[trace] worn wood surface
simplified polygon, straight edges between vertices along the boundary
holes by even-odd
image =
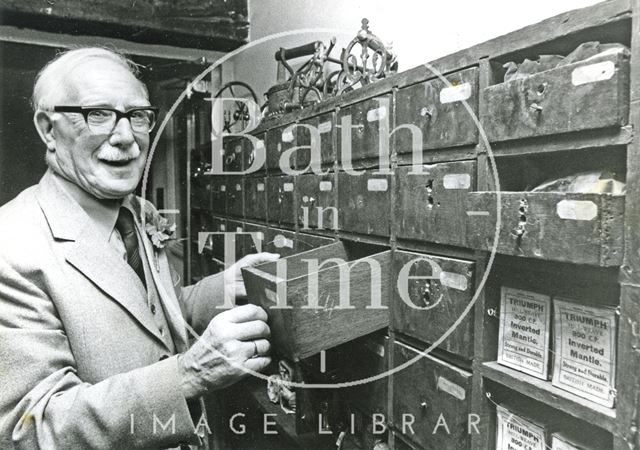
[[[389,353],[390,349],[388,336],[371,335],[354,342],[349,351],[349,381],[364,380],[381,374],[387,371],[389,366]],[[369,381],[349,388],[348,396],[351,404],[357,409],[363,412],[369,424],[373,414],[382,414],[386,417],[390,417],[387,405],[388,395],[388,376],[375,381]]]
[[[396,172],[396,193],[395,214],[398,224],[397,237],[432,242],[436,243],[462,246],[466,244],[466,195],[476,188],[476,161],[464,162],[442,163],[423,167],[424,174],[411,174],[413,166],[397,167]]]
[[[227,201],[227,177],[218,175],[214,175],[211,184],[211,210],[216,213],[225,214],[227,211],[226,207]]]
[[[266,220],[267,216],[266,205],[267,198],[266,197],[266,177],[256,177],[248,176],[243,178],[245,179],[244,194],[245,216],[250,219]]]
[[[372,234],[380,236],[388,236],[390,227],[390,175],[375,175],[373,171],[367,171],[359,176],[354,176],[347,173],[338,173],[338,189],[339,229],[364,234]]]
[[[244,176],[226,176],[227,183],[226,186],[226,208],[227,214],[237,217],[242,217],[244,213],[244,206],[243,202],[244,198]]]
[[[606,194],[578,194],[515,192],[501,192],[501,223],[496,252],[512,255],[600,266],[616,266],[621,264],[623,252],[623,236],[624,196],[614,196]],[[468,213],[467,234],[467,242],[470,247],[482,250],[490,250],[493,244],[496,227],[496,203],[497,197],[495,192],[477,192],[468,194]],[[592,220],[573,220],[560,218],[557,212],[559,203],[563,200],[589,202],[598,209]]]
[[[314,127],[318,132],[320,140],[318,149],[319,151],[321,166],[327,166],[333,164],[336,158],[336,151],[333,142],[333,134],[339,132],[335,125],[335,114],[331,112],[300,121],[301,124],[308,125]],[[311,150],[300,149],[297,153],[297,168],[301,169],[307,167],[311,161]],[[309,130],[305,128],[298,128],[297,141],[297,146],[311,146],[311,135]]]
[[[374,281],[378,281],[383,308],[365,308],[372,303],[372,272],[368,263],[362,262],[353,265],[348,274],[348,281],[340,277],[340,269],[334,264],[327,264],[316,273],[308,273],[308,259],[317,260],[319,264],[332,258],[339,258],[344,261],[351,261],[343,243],[336,243],[285,258],[288,276],[282,281],[286,287],[286,301],[291,309],[274,309],[277,287],[273,276],[277,275],[276,262],[242,270],[249,299],[267,310],[273,343],[279,352],[296,361],[381,329],[389,325],[388,295],[389,291],[389,275],[391,260],[389,251],[369,256],[379,265],[380,271],[375,276]],[[318,308],[308,308],[310,295],[315,295],[309,288],[310,275],[317,276],[318,284]],[[340,308],[340,289],[349,286],[349,303],[353,308]]]
[[[322,229],[335,230],[334,224],[337,224],[338,215],[337,211],[330,208],[336,208],[337,187],[334,174],[321,175],[309,174],[301,175],[296,178],[295,192],[298,207],[296,212],[298,226],[302,229],[319,229],[321,219],[322,223]],[[322,207],[322,211],[316,209]]]
[[[410,366],[392,375],[394,395],[393,404],[393,423],[401,429],[403,414],[409,414],[416,418],[413,426],[414,434],[407,428],[404,435],[427,450],[458,449],[468,449],[470,436],[467,432],[468,416],[470,412],[471,382],[471,374],[428,355],[418,360]],[[419,355],[417,351],[396,341],[394,349],[394,363],[396,367]],[[441,415],[445,420],[450,434],[441,425],[433,432]],[[452,386],[457,396],[443,390],[443,386]]]
[[[290,124],[284,124],[286,125],[268,130],[265,135],[266,157],[265,167],[269,170],[280,171],[281,157],[283,152],[295,146],[296,131],[292,130],[288,135],[287,139],[283,140],[283,131],[285,131]],[[292,157],[287,160],[283,159],[283,163],[285,167],[296,168],[296,154],[294,153]]]
[[[278,225],[291,224],[295,223],[295,216],[296,212],[294,208],[294,176],[270,176],[267,177],[266,185],[267,199],[267,217],[270,224]]]
[[[356,161],[364,159],[379,159],[380,152],[382,151],[380,143],[381,135],[381,129],[380,124],[386,122],[391,123],[391,95],[383,95],[341,108],[336,119],[336,125],[342,127],[342,120],[350,115],[351,121],[350,138],[351,148],[351,154],[350,161]],[[342,137],[340,128],[338,139],[338,158],[342,168],[347,159],[344,147],[349,140]],[[387,127],[387,135],[392,130]],[[388,149],[383,154],[389,155]],[[389,142],[388,136],[385,140]]]
[[[223,143],[224,156],[223,163],[223,168],[225,172],[239,172],[243,170],[243,143],[244,139],[234,137],[232,138],[224,138]]]
[[[499,141],[567,132],[626,125],[629,111],[629,64],[628,57],[618,54],[572,64],[485,88],[482,93],[482,124],[490,141]],[[572,75],[588,66],[606,62],[615,63],[615,71],[610,79],[576,85],[572,81]]]
[[[0,17],[12,23],[29,24],[31,28],[53,31],[56,24],[60,23],[85,34],[99,35],[123,38],[139,42],[146,42],[153,38],[160,38],[167,44],[228,51],[245,43],[248,38],[248,0],[210,0],[203,2],[188,0],[175,1],[163,0],[156,1],[146,0],[142,1],[116,0],[105,2],[97,0],[66,0],[55,2],[43,2],[35,0],[4,0],[0,6]]]
[[[470,68],[444,77],[450,84],[438,78],[413,85],[397,90],[396,123],[394,128],[409,124],[417,126],[422,132],[422,149],[426,150],[472,144],[477,142],[478,130],[473,118],[465,106],[465,103],[477,117],[478,111],[478,68]],[[407,130],[399,130],[394,133],[396,153],[409,153],[414,151],[412,143],[412,134]],[[461,100],[453,100],[455,95]],[[466,94],[466,85],[470,91]],[[458,94],[453,93],[457,88]]]
[[[411,263],[411,269],[408,273],[409,277],[440,277],[434,267],[446,273],[444,278],[426,280],[409,278],[407,281],[409,298],[416,308],[406,303],[400,296],[397,283],[394,283],[394,296],[392,306],[392,326],[394,330],[420,340],[428,344],[434,343],[450,328],[470,302],[474,289],[474,266],[473,262],[400,251],[395,251],[393,263],[393,279],[397,280],[401,268]],[[473,358],[473,314],[468,314],[464,321],[438,346],[443,350],[469,359]],[[460,284],[455,287],[447,286],[446,277],[452,273]],[[434,266],[422,258],[427,258],[438,266]],[[444,285],[441,279],[445,280]]]

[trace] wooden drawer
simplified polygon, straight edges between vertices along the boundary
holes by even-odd
[[[243,139],[243,148],[242,152],[243,168],[246,171],[252,170],[250,173],[254,173],[264,171],[266,167],[265,133],[261,133],[255,136],[258,140],[257,144],[254,146],[252,142],[248,139]],[[251,167],[257,157],[258,152],[263,153],[262,162],[255,172],[252,167]]]
[[[294,196],[294,176],[269,176],[266,181],[267,191],[267,216],[269,223],[278,225],[287,224],[291,225],[295,223]]]
[[[393,276],[394,296],[392,306],[392,327],[399,332],[429,344],[434,343],[455,323],[471,300],[474,292],[474,275],[475,263],[468,261],[400,251],[394,253]],[[448,337],[440,344],[439,348],[467,359],[473,358],[473,312],[470,312]],[[398,279],[400,272],[404,272],[403,278],[407,279],[407,283],[402,285],[408,288],[400,295]],[[416,306],[410,306],[402,296]],[[433,279],[425,279],[419,277],[433,277]]]
[[[335,160],[335,148],[333,144],[333,133],[335,128],[334,121],[334,113],[326,113],[312,118],[301,121],[301,124],[309,125],[318,131],[319,142],[315,144],[320,152],[320,164],[325,165],[332,164]],[[311,146],[311,135],[308,129],[302,127],[298,127],[297,132],[297,147]],[[300,169],[308,167],[311,161],[310,157],[311,153],[309,149],[300,148],[297,152],[297,168]]]
[[[623,239],[624,197],[607,194],[587,194],[516,192],[501,192],[501,221],[497,252],[511,255],[601,266],[617,266],[621,264],[623,255]],[[497,192],[473,192],[467,196],[467,242],[471,248],[491,251],[496,229]]]
[[[349,381],[364,380],[384,373],[389,370],[389,337],[373,335],[358,340],[349,344],[349,361],[345,364],[350,370]],[[388,376],[374,381],[370,381],[354,386],[349,394],[350,405],[363,412],[370,424],[372,414],[382,414],[388,419]]]
[[[249,298],[268,312],[272,341],[278,352],[296,361],[389,326],[388,302],[389,292],[390,250],[362,257],[342,242],[337,242],[320,248],[283,258],[279,261],[243,269],[243,275]],[[348,287],[350,308],[340,307],[340,290],[346,293]],[[341,267],[344,274],[340,276],[341,269],[333,262],[323,263],[333,258],[338,258],[346,262]],[[308,260],[317,261],[318,272],[309,267]],[[282,302],[286,301],[287,308],[276,308],[278,299]],[[372,308],[376,295],[382,307]],[[286,274],[277,272],[277,266],[286,267]],[[364,259],[347,270],[346,263],[360,261]],[[308,307],[315,298],[318,306]],[[378,267],[378,271],[371,269],[369,262]]]
[[[483,92],[483,104],[487,106],[483,114],[483,126],[489,139],[493,141],[498,141],[623,125],[628,122],[629,98],[629,57],[622,54],[614,54],[560,67],[523,78],[488,87]]]
[[[378,159],[380,150],[380,123],[391,123],[390,115],[391,95],[383,95],[344,107],[339,112],[336,125],[340,127],[338,131],[339,159],[343,168],[345,161],[356,161],[364,159]],[[343,127],[343,119],[347,119],[350,115],[351,156],[348,158],[345,145],[350,141],[343,138],[343,133],[349,133],[349,122],[345,122]],[[388,136],[383,136],[388,143]]]
[[[338,217],[338,213],[335,207],[335,191],[334,174],[323,175],[307,174],[296,177],[295,187],[298,207],[297,210],[297,220],[302,229],[314,229],[335,230]]]
[[[463,161],[422,166],[423,174],[411,174],[412,166],[400,167],[396,169],[396,216],[398,219],[398,237],[410,239],[462,246],[466,245],[466,196],[476,186],[476,161]]]
[[[213,175],[211,182],[211,210],[217,213],[226,214],[226,207],[227,201],[226,197],[227,193],[227,177],[219,175]]]
[[[422,149],[433,149],[475,144],[478,140],[478,129],[473,117],[465,106],[465,102],[477,117],[478,103],[478,68],[474,67],[445,76],[450,85],[438,78],[400,89],[397,94],[397,112],[395,127],[411,124],[417,126],[422,132]],[[407,130],[401,130],[394,133],[396,153],[412,153],[412,134]]]
[[[272,170],[280,170],[280,160],[282,152],[283,152],[295,146],[295,130],[286,130],[290,126],[288,125],[271,129],[266,132],[266,168]],[[292,160],[285,161],[286,166],[291,167],[295,167],[295,158]]]
[[[390,223],[390,175],[375,175],[373,171],[366,171],[361,175],[357,176],[346,173],[340,173],[338,180],[339,229],[345,231],[383,236],[389,235]]]
[[[250,219],[266,220],[266,177],[251,177],[249,176],[244,178],[244,194],[245,216]]]
[[[209,240],[206,244],[210,246],[212,252],[212,256],[220,261],[224,261],[224,235],[213,235],[208,238]],[[217,232],[226,232],[227,228],[226,219],[219,217],[212,217],[206,231]]]
[[[227,179],[226,200],[227,214],[233,216],[242,217],[243,215],[244,177],[240,176],[228,176]]]
[[[212,193],[213,181],[215,176],[209,175],[202,175],[192,181],[191,204],[192,207],[199,208],[206,210],[211,209]]]
[[[223,167],[225,172],[239,172],[243,170],[243,149],[244,139],[237,137],[230,138],[228,137],[223,140],[224,158]]]
[[[459,449],[468,449],[470,445],[470,435],[467,430],[471,398],[471,374],[435,358],[430,355],[422,356],[408,367],[393,375],[393,419],[396,426],[409,439],[417,443],[426,450]],[[396,367],[420,355],[416,350],[396,341],[394,348],[394,363]],[[405,425],[415,419],[411,429],[403,426],[403,414]],[[446,421],[447,428],[442,425],[442,420]]]

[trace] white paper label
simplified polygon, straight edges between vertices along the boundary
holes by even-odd
[[[327,121],[320,123],[318,126],[318,130],[320,134],[326,133],[331,131],[332,127],[332,125],[331,121]]]
[[[471,178],[470,174],[448,174],[443,177],[443,184],[445,189],[469,189],[471,185]]]
[[[226,230],[226,226],[223,224],[222,223],[219,227],[220,232],[221,231],[225,231]]]
[[[258,192],[262,192],[265,190],[265,186],[264,183],[258,183],[257,186],[257,190]]]
[[[235,187],[236,191],[241,191],[241,188],[242,190],[241,184],[237,183]]]
[[[221,185],[220,187],[220,191],[222,192],[226,192],[226,185]]]
[[[331,191],[332,189],[332,182],[330,181],[321,181],[319,185],[320,192],[321,191]]]
[[[291,192],[294,190],[294,186],[293,183],[289,182],[287,182],[283,184],[283,190],[286,192]]]
[[[470,98],[472,93],[472,87],[470,83],[462,83],[462,84],[445,88],[440,91],[440,102],[443,104],[462,101],[466,100]]]
[[[462,291],[466,291],[468,286],[467,277],[463,275],[451,272],[441,271],[439,279],[443,286],[451,287],[451,288]]]
[[[288,143],[293,142],[294,138],[294,137],[293,133],[291,129],[286,129],[282,134],[282,141]]]
[[[549,337],[551,300],[548,296],[532,292],[502,287],[501,296],[499,335],[498,348],[498,363],[529,374],[541,379],[548,379]]]
[[[464,388],[456,384],[441,376],[439,376],[437,382],[437,389],[441,391],[445,392],[451,395],[460,400],[465,400],[466,396],[466,392],[465,392]]]
[[[613,61],[606,61],[602,62],[578,67],[573,70],[571,76],[572,84],[575,86],[611,79],[615,73],[615,65]]]
[[[496,408],[497,416],[497,436],[496,449],[503,450],[545,450],[546,438],[544,428],[534,424],[527,420],[510,412],[504,408],[499,406]]]
[[[561,437],[554,434],[552,437],[551,446],[551,450],[581,450],[585,447],[578,447],[573,445]]]
[[[387,112],[385,107],[381,106],[381,107],[370,110],[367,113],[367,120],[368,122],[372,122],[382,120],[387,117],[386,116]]]
[[[590,201],[568,200],[562,200],[557,205],[557,215],[562,219],[584,221],[590,221],[596,218],[598,214],[598,207],[594,202]]]
[[[368,191],[373,191],[384,192],[388,190],[388,183],[387,179],[370,179],[368,180],[367,181],[367,187]]]
[[[563,300],[554,299],[554,315],[555,357],[552,384],[580,396],[609,407],[613,406],[614,398],[612,393],[615,377],[616,314],[613,308],[602,307],[598,308]]]

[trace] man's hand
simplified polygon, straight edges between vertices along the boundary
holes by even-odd
[[[244,369],[260,371],[267,367],[271,360],[269,356],[270,344],[267,339],[270,335],[270,330],[267,324],[267,314],[261,307],[253,305],[244,305],[223,312],[213,318],[202,335],[189,350],[178,357],[179,370],[181,375],[181,390],[187,399],[198,397],[210,390],[221,389],[238,381],[247,374]]]
[[[264,253],[251,254],[244,257],[228,268],[224,273],[225,290],[227,291],[227,295],[231,295],[232,298],[241,299],[247,296],[242,275],[241,268],[249,266],[253,266],[268,262],[275,261],[280,258],[280,255],[273,253]]]

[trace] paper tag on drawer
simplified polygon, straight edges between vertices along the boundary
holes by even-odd
[[[221,185],[220,188],[220,192],[226,192],[226,185]]]
[[[462,83],[462,84],[445,88],[440,91],[440,102],[443,104],[457,102],[466,100],[470,98],[472,93],[472,87],[470,83]]]
[[[293,142],[294,138],[293,132],[292,129],[286,129],[282,134],[282,141],[288,143]]]
[[[562,200],[557,205],[557,215],[562,219],[582,221],[590,221],[596,218],[598,214],[598,207],[593,201],[567,200]]]
[[[332,189],[332,182],[330,181],[322,181],[319,183],[319,187],[320,191],[331,191]]]
[[[291,192],[294,190],[294,186],[293,183],[289,182],[287,182],[283,184],[283,190],[286,192]]]
[[[265,186],[264,183],[258,183],[257,186],[257,191],[260,192],[261,192],[265,190]]]
[[[443,177],[443,184],[445,189],[469,189],[471,185],[471,178],[470,174],[448,174]]]
[[[378,121],[383,119],[386,118],[387,112],[385,107],[381,107],[367,111],[367,121],[370,122]]]
[[[388,183],[387,179],[374,179],[376,178],[367,180],[367,187],[368,191],[379,192],[384,192],[388,190]]]
[[[468,286],[467,277],[463,275],[444,271],[443,270],[440,274],[439,280],[442,285],[458,290],[462,291],[466,291]]]
[[[318,129],[319,133],[326,133],[331,131],[332,127],[331,121],[326,121],[324,122],[323,122],[318,125]]]
[[[240,154],[242,151],[242,147],[239,143],[235,148],[235,152],[236,154]]]
[[[289,239],[284,236],[280,234],[279,234],[274,237],[274,238],[273,242],[275,247],[278,248],[283,248],[285,247],[293,249],[293,240]]]
[[[235,185],[235,190],[237,191],[241,191],[242,187],[241,188],[241,183],[240,185],[239,183]]]
[[[220,224],[219,229],[220,231],[224,231],[226,230],[226,226],[224,224]]]
[[[441,376],[439,376],[437,382],[437,389],[441,391],[445,392],[460,400],[465,400],[466,396],[466,392],[464,388],[452,382]]]
[[[607,80],[613,77],[615,73],[615,65],[613,61],[606,61],[579,67],[573,70],[571,75],[572,85],[577,86]]]

